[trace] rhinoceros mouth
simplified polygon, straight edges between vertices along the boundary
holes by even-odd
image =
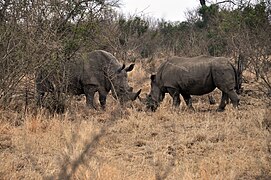
[[[159,103],[153,99],[151,95],[148,95],[146,98],[146,103],[147,109],[149,109],[153,111],[157,111],[156,110],[158,107]]]

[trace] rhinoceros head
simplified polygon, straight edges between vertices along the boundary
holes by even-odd
[[[128,81],[127,72],[129,72],[133,70],[134,66],[134,64],[129,65],[131,66],[125,67],[125,65],[124,65],[116,71],[116,73],[113,79],[112,78],[113,90],[113,95],[115,98],[119,98],[120,102],[122,103],[130,100],[134,101],[139,95],[141,92],[141,88],[138,92],[134,93],[133,90],[133,88],[129,86]]]
[[[159,105],[162,100],[163,100],[165,95],[161,90],[157,84],[156,79],[156,75],[151,75],[151,90],[149,95],[147,96],[146,101],[147,108],[153,110],[151,111],[155,111]]]

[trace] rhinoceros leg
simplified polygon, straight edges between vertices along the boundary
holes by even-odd
[[[106,100],[108,92],[104,90],[100,90],[98,91],[99,93],[99,101],[102,109],[105,110]]]
[[[228,96],[230,99],[233,105],[233,107],[237,108],[239,104],[239,100],[240,100],[237,94],[234,90],[232,90],[228,92]]]
[[[84,88],[84,93],[86,96],[86,105],[90,108],[94,108],[95,110],[94,101],[94,95],[97,90],[97,87],[92,85],[85,85]]]
[[[190,95],[188,94],[181,93],[187,106],[189,107],[187,108],[194,110],[193,106],[192,105],[192,99]]]
[[[173,100],[173,106],[175,107],[179,107],[180,105],[181,100],[180,99],[180,94],[177,89],[171,88],[167,88],[168,91]]]
[[[225,110],[226,102],[228,98],[228,94],[223,91],[222,90],[222,94],[221,101],[217,110],[219,112],[221,112]]]
[[[229,99],[230,99],[232,103],[234,108],[237,108],[239,103],[239,98],[235,91],[234,90],[230,90],[230,91],[226,93],[226,92],[223,91],[222,94],[221,102],[217,110],[218,111],[220,112],[224,110],[226,105],[227,104],[229,103]]]

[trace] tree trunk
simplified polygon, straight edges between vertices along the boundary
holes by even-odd
[[[201,6],[205,6],[206,5],[206,1],[204,0],[200,0],[200,2]]]

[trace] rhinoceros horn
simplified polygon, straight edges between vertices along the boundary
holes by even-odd
[[[141,94],[141,88],[138,92],[134,93],[130,93],[129,97],[130,95],[130,100],[134,101],[134,99],[135,101],[137,97],[139,97],[140,92]]]

